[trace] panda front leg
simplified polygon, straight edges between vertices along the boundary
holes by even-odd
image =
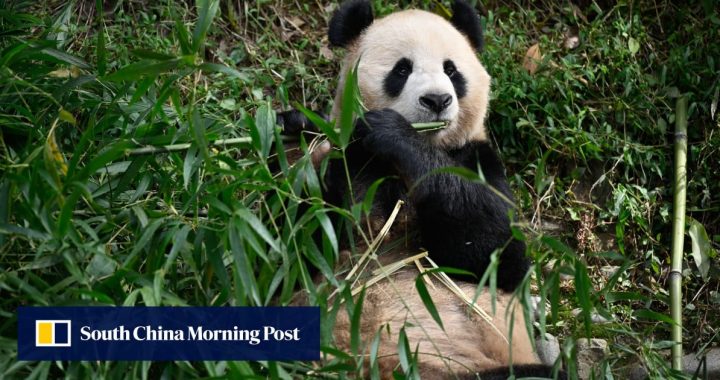
[[[497,276],[497,286],[506,291],[513,291],[523,279],[529,267],[529,261],[526,256],[524,243],[513,238],[510,225],[510,217],[512,196],[500,161],[487,142],[470,143],[463,147],[449,152],[434,146],[427,138],[419,134],[403,116],[391,109],[367,112],[356,126],[355,136],[361,140],[364,148],[392,164],[408,186],[409,195],[417,214],[423,243],[437,265],[453,267],[471,272],[479,279],[489,266],[492,253],[498,249],[502,250]],[[483,184],[470,182],[452,173],[437,172],[440,168],[460,166],[475,170],[479,164],[488,183]]]

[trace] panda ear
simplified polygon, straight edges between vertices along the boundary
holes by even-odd
[[[330,21],[328,35],[330,43],[335,46],[345,47],[359,36],[363,30],[367,28],[374,21],[372,6],[368,0],[350,0],[343,3],[334,13]]]
[[[453,14],[450,22],[461,32],[466,36],[477,51],[482,52],[484,45],[484,40],[479,18],[473,7],[464,0],[455,0],[452,9]]]

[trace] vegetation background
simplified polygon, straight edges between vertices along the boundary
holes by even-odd
[[[334,350],[327,326],[323,334],[324,363],[250,362],[17,362],[15,309],[22,305],[252,305],[287,304],[297,289],[306,289],[311,303],[321,305],[326,322],[343,306],[327,305],[327,294],[348,284],[333,280],[317,286],[310,281],[304,257],[330,278],[339,240],[349,232],[330,224],[330,213],[342,214],[350,226],[358,224],[361,207],[350,211],[335,209],[321,200],[319,179],[306,158],[288,167],[275,123],[274,110],[287,110],[296,102],[312,109],[329,111],[342,51],[330,48],[324,31],[335,1],[258,0],[254,1],[0,1],[0,378],[204,378],[220,376],[290,378],[312,376],[334,378],[362,371],[358,353]],[[673,129],[677,97],[689,98],[688,235],[683,275],[685,351],[700,354],[720,341],[720,284],[716,249],[720,243],[720,127],[717,111],[720,86],[720,7],[716,1],[627,1],[529,2],[492,0],[476,5],[485,22],[486,50],[479,56],[494,79],[488,126],[506,164],[524,218],[522,231],[538,264],[520,296],[526,303],[530,294],[540,294],[551,307],[535,326],[561,337],[565,362],[572,367],[575,338],[590,336],[608,339],[611,349],[596,378],[623,378],[635,362],[657,378],[682,377],[669,370],[668,272],[671,223]],[[438,2],[429,0],[390,2],[373,0],[378,15],[409,6],[438,10]],[[128,154],[135,147],[191,143],[173,153],[154,148],[143,154]],[[208,145],[213,140],[250,136],[252,143],[229,146]],[[397,373],[412,378],[412,352]],[[612,320],[605,324],[590,323],[593,313]],[[311,237],[320,228],[326,235],[321,245]]]

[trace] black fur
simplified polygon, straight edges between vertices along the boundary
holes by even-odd
[[[471,5],[462,0],[456,0],[452,7],[452,17],[450,21],[454,26],[468,38],[474,48],[479,52],[483,51],[484,45],[484,39],[479,17]]]
[[[291,136],[297,136],[303,131],[308,131],[317,132],[318,130],[314,123],[310,120],[299,110],[291,110],[277,113],[277,123],[283,127],[281,134]],[[327,116],[322,113],[314,112],[320,117],[327,120]]]
[[[444,70],[450,79],[452,83],[458,98],[459,99],[463,98],[467,93],[467,82],[465,78],[462,73],[458,71],[453,61],[448,59],[443,64]]]
[[[387,95],[392,97],[396,97],[400,95],[410,74],[412,73],[413,65],[412,61],[407,58],[402,58],[397,61],[393,68],[386,76],[383,83],[383,88]]]
[[[368,0],[351,0],[343,3],[338,10],[336,10],[330,21],[328,35],[331,44],[338,47],[345,47],[359,36],[364,29],[371,25],[374,20],[372,6]]]
[[[355,136],[362,147],[355,147],[347,152],[349,169],[354,182],[370,183],[383,176],[394,176],[399,179],[383,185],[385,190],[376,194],[376,201],[385,210],[398,199],[405,199],[410,202],[417,215],[422,242],[438,265],[453,267],[470,271],[479,279],[488,267],[490,256],[495,249],[507,245],[501,255],[497,276],[499,288],[509,291],[514,290],[523,278],[529,267],[529,261],[526,257],[524,243],[511,238],[509,213],[512,206],[495,193],[488,185],[498,190],[508,199],[512,199],[502,164],[487,142],[475,142],[456,150],[446,151],[437,148],[424,136],[415,131],[407,120],[396,111],[385,109],[380,111],[369,111],[356,125]],[[456,166],[476,170],[479,164],[489,185],[473,183],[451,173],[428,174],[438,169]],[[330,179],[335,184],[343,183],[343,179]]]

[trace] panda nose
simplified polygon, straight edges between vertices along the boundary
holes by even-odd
[[[448,93],[443,94],[427,94],[419,98],[419,101],[422,106],[431,110],[437,113],[441,112],[449,106],[452,102],[452,95]]]

